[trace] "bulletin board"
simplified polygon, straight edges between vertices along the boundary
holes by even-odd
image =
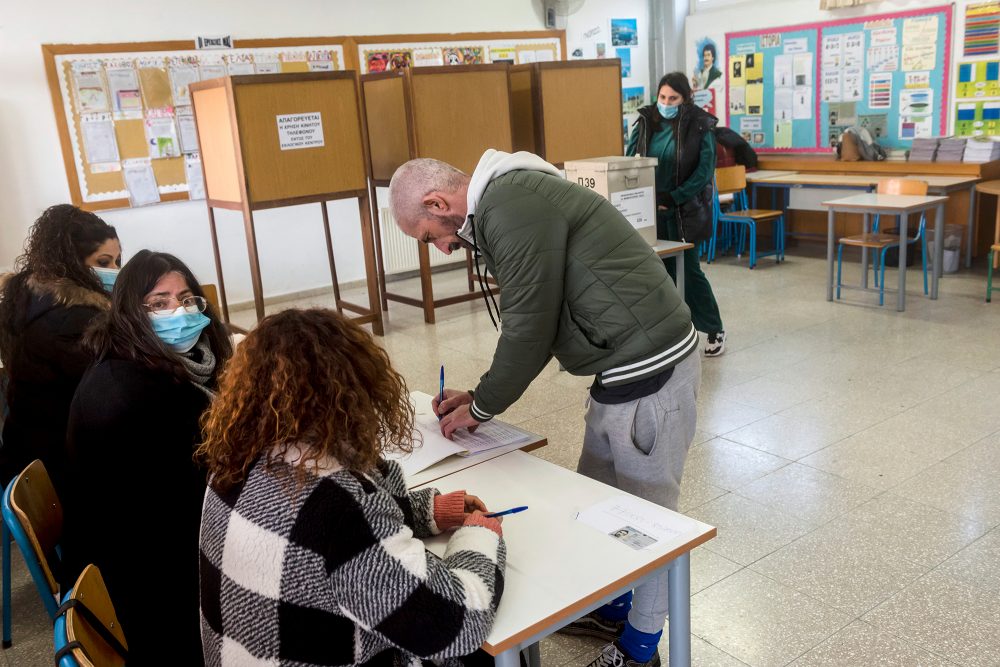
[[[730,127],[741,134],[753,147],[786,152],[814,151],[817,144],[817,129],[815,89],[818,71],[817,45],[819,32],[812,26],[794,26],[760,31],[727,34],[727,49],[726,94]]]
[[[473,65],[497,63],[520,64],[563,60],[565,51],[565,33],[561,31],[513,33],[507,35],[483,33],[477,36],[433,35],[395,36],[367,37],[356,38],[360,74],[375,73],[411,66],[417,67],[455,65]]]
[[[887,149],[908,149],[914,138],[946,136],[947,132],[949,79],[951,58],[952,6],[946,6],[825,23],[820,30],[821,46],[820,97],[821,143],[830,147],[843,130],[852,125],[866,126],[878,142]]]
[[[945,136],[949,105],[948,96],[951,53],[952,6],[940,7],[779,28],[727,34],[727,125],[747,138],[753,146],[776,152],[813,152],[830,148],[843,129],[856,124],[869,128],[882,146],[891,149],[907,149],[915,137]],[[811,82],[807,78],[806,53],[811,55],[813,66]],[[791,87],[780,85],[788,79],[791,66]],[[759,84],[751,93],[751,79]],[[747,55],[753,55],[754,61],[747,64]],[[785,91],[791,88],[791,104]]]
[[[430,60],[413,60],[418,48],[437,49],[443,63],[449,54],[483,58],[485,62],[532,62],[564,59],[565,31],[526,31],[522,32],[257,39],[232,41],[233,48],[197,50],[193,40],[79,45],[42,45],[42,50],[73,204],[91,211],[204,198],[204,181],[187,86],[191,82],[231,75],[347,70],[366,71],[365,51],[396,54],[395,60],[386,55],[385,66],[429,64]]]
[[[280,40],[242,40],[229,50],[195,50],[191,41],[149,43],[42,46],[73,203],[89,210],[132,207],[172,201],[204,198],[204,184],[188,84],[234,74],[345,70],[344,38],[330,37]]]
[[[966,5],[965,10],[965,20],[960,42],[955,51],[958,60],[955,99],[953,133],[959,137],[1000,136],[1000,2],[993,1]]]

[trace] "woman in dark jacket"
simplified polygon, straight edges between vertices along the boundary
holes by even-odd
[[[93,214],[68,204],[49,207],[36,221],[29,234],[24,253],[16,261],[16,272],[8,277],[0,294],[0,358],[9,377],[6,397],[9,413],[4,425],[0,461],[0,485],[6,486],[10,480],[36,458],[43,462],[58,492],[62,490],[66,426],[70,403],[80,377],[94,358],[81,344],[83,332],[91,320],[110,306],[108,295],[121,261],[121,250],[115,229]]]
[[[67,439],[68,457],[74,474],[67,481],[63,551],[63,586],[70,584],[88,562],[97,564],[106,582],[129,645],[129,664],[158,664],[167,654],[172,664],[195,665],[202,663],[198,596],[199,528],[206,478],[192,458],[201,438],[199,419],[212,398],[220,371],[233,350],[224,325],[207,303],[196,279],[181,261],[170,255],[142,250],[125,265],[114,288],[110,313],[95,324],[87,339],[96,354],[96,362],[82,377],[71,405]]]
[[[698,195],[713,183],[716,160],[716,142],[713,132],[718,120],[692,103],[692,92],[686,76],[679,71],[664,75],[659,84],[657,104],[641,108],[628,145],[627,154],[654,157],[659,160],[655,175],[657,207],[657,238],[681,240],[682,236],[678,223],[678,207],[690,201],[703,201]],[[705,356],[719,356],[724,352],[725,334],[717,302],[708,279],[700,268],[697,248],[684,252],[685,286],[685,300],[691,311],[692,321],[697,329],[707,334]],[[674,276],[674,263],[664,259],[668,271]]]

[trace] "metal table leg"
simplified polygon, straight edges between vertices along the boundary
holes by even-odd
[[[520,667],[520,650],[513,648],[499,654],[494,657],[495,665],[497,667]]]
[[[965,264],[966,268],[970,268],[972,263],[972,248],[974,240],[975,211],[976,191],[975,185],[972,185],[969,190],[969,200],[967,222],[967,234],[966,259]]]
[[[930,298],[933,300],[938,298],[938,292],[939,282],[943,269],[943,249],[944,207],[943,203],[937,206],[935,217],[935,240],[934,257],[932,271],[932,280],[930,290]]]
[[[899,267],[897,305],[897,311],[901,312],[905,311],[906,262],[909,214],[905,212],[899,216],[899,230],[900,238],[898,254],[899,256]],[[936,229],[937,229],[940,222],[936,222]],[[937,245],[941,245],[939,241]]]
[[[673,667],[690,667],[691,656],[690,635],[690,553],[683,553],[668,565],[668,598],[669,620],[668,624],[669,642],[669,664]]]
[[[827,279],[827,301],[833,301],[834,273],[834,222],[835,214],[833,208],[828,209],[827,251],[827,262],[828,266]]]
[[[862,288],[868,288],[868,273],[869,251],[868,247],[864,246],[862,248],[862,269],[863,271],[861,283]],[[863,233],[868,234],[870,227],[870,214],[866,211],[863,215]]]
[[[676,259],[675,263],[676,283],[677,288],[682,300],[685,298],[685,264],[684,251],[675,255]]]

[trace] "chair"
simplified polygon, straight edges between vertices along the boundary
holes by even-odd
[[[58,607],[58,583],[54,574],[56,565],[61,559],[58,543],[62,534],[63,520],[63,510],[42,461],[35,460],[13,479],[4,492],[2,500],[2,519],[18,545],[50,618],[55,618]],[[5,548],[5,557],[10,549],[8,544]]]
[[[120,667],[126,664],[127,654],[127,643],[99,568],[92,564],[85,568],[75,583],[74,588],[66,594],[62,605],[59,609],[54,626],[54,642],[56,667]]]
[[[988,255],[988,274],[986,300],[987,303],[991,302],[991,295],[993,291],[1000,291],[1000,288],[992,288],[993,270],[994,258],[997,256],[996,253],[1000,253],[1000,242],[992,245]]]
[[[744,248],[744,232],[749,236],[749,269],[756,267],[758,257],[774,255],[778,263],[784,259],[785,240],[784,215],[782,210],[750,209],[747,202],[745,166],[740,165],[716,169],[715,178],[715,192],[713,200],[713,233],[708,253],[710,262],[716,258],[720,236],[726,248],[732,245],[736,227],[741,227],[737,242],[737,253],[740,257]],[[765,253],[757,253],[757,225],[770,221],[773,226],[775,249]],[[720,197],[731,193],[733,197],[733,209],[723,213],[720,204]]]
[[[875,283],[879,290],[879,306],[884,305],[884,292],[885,258],[889,249],[900,247],[898,234],[884,234],[879,232],[880,216],[874,215],[871,232],[840,238],[838,242],[836,296],[840,300],[843,250],[845,246],[859,247],[874,250],[872,266]],[[887,195],[927,195],[928,183],[920,180],[893,178],[879,181],[876,193]],[[921,213],[916,234],[912,237],[907,237],[907,246],[921,242],[924,295],[928,294],[926,215]],[[863,268],[866,275],[868,269],[867,264]]]

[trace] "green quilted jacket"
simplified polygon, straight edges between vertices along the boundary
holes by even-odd
[[[501,333],[491,367],[475,390],[471,414],[481,422],[503,412],[516,401],[553,356],[573,375],[595,375],[603,386],[615,386],[651,377],[677,364],[696,350],[699,341],[688,310],[656,253],[609,201],[585,187],[539,171],[511,171],[492,180],[484,191],[472,219],[475,244],[500,287]]]

